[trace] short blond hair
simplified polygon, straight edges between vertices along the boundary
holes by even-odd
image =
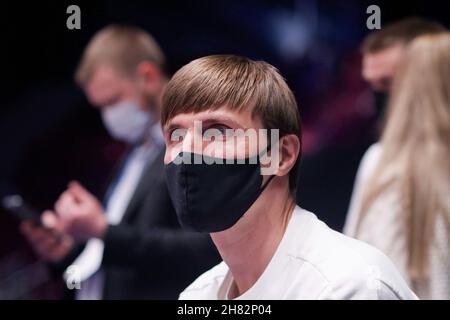
[[[126,75],[131,75],[139,64],[144,61],[148,61],[156,65],[160,70],[164,70],[165,66],[165,58],[163,53],[158,44],[149,33],[137,27],[131,26],[111,25],[102,29],[94,35],[85,49],[78,67],[75,73],[75,79],[78,84],[83,85],[87,83],[96,69],[100,65],[107,65],[112,67]]]
[[[263,61],[256,61],[243,57],[232,55],[213,55],[194,60],[180,69],[169,82],[163,94],[161,121],[163,126],[177,114],[213,110],[226,106],[232,110],[240,110],[251,108],[253,116],[259,116],[266,129],[278,129],[281,136],[289,134],[295,134],[301,142],[301,130],[299,110],[294,96],[286,82],[275,67]],[[290,171],[290,189],[295,191],[297,175],[297,169],[300,158],[299,154],[297,165]]]

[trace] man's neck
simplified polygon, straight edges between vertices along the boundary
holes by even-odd
[[[276,185],[269,185],[260,197],[238,223],[231,228],[221,232],[210,234],[223,259],[229,267],[232,274],[238,291],[236,296],[245,292],[253,286],[262,274],[271,260],[277,249],[282,239],[290,217],[295,206],[295,202],[288,192]]]

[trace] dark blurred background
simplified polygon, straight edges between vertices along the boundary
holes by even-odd
[[[2,4],[1,38],[0,143],[0,196],[17,192],[40,211],[51,207],[70,180],[77,179],[97,195],[101,194],[112,168],[124,149],[122,145],[111,140],[104,129],[98,112],[91,107],[73,80],[73,73],[84,47],[95,32],[111,23],[133,24],[142,27],[155,37],[167,55],[169,75],[194,58],[217,53],[234,53],[264,60],[276,66],[285,77],[298,100],[303,124],[304,153],[299,183],[298,204],[313,212],[335,229],[340,230],[344,222],[355,174],[362,154],[377,137],[372,93],[361,79],[359,45],[363,37],[368,33],[366,8],[373,3],[381,7],[382,25],[412,15],[418,15],[438,21],[449,27],[449,11],[444,1],[365,1],[297,0],[154,1],[67,1],[16,3],[10,2]],[[47,278],[45,269],[34,257],[18,230],[18,222],[0,210],[0,298],[59,298],[61,282]],[[75,3],[81,7],[81,30],[67,30],[66,25],[66,7]]]

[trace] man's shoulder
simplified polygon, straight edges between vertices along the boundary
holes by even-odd
[[[217,265],[201,275],[180,294],[179,299],[182,300],[193,300],[198,299],[202,300],[213,299],[217,299],[217,295],[220,287],[229,270],[225,262],[222,262]]]
[[[415,297],[393,265],[385,255],[375,248],[358,240],[350,238],[329,228],[326,224],[322,222],[312,213],[297,207],[294,213],[295,217],[289,225],[289,238],[286,244],[286,251],[282,250],[287,258],[290,277],[286,297],[313,299],[414,299]],[[222,262],[199,277],[181,293],[179,298],[183,300],[198,299],[216,299],[229,270],[226,264]],[[280,291],[280,299],[284,296]],[[284,277],[280,273],[280,278]]]
[[[299,245],[297,252],[291,253],[291,257],[293,256],[307,264],[325,281],[327,289],[322,293],[326,295],[327,290],[334,290],[339,287],[346,286],[346,294],[352,291],[354,296],[358,296],[362,292],[375,296],[379,296],[386,292],[393,297],[398,296],[399,298],[407,296],[410,292],[409,288],[392,263],[381,251],[361,241],[346,236],[329,228],[326,224],[317,219],[313,214],[309,213],[309,225],[310,231],[306,245]]]

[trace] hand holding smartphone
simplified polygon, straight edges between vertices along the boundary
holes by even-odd
[[[11,214],[17,219],[21,221],[28,220],[39,226],[44,227],[41,220],[41,216],[39,212],[27,204],[20,195],[15,194],[3,197],[1,204],[4,209]]]
[[[40,212],[32,207],[26,203],[20,195],[15,194],[3,197],[1,205],[7,212],[11,214],[17,219],[22,222],[25,221],[32,221],[33,225],[37,227],[46,229],[56,240],[57,244],[61,243],[63,238],[63,234],[54,229],[47,226],[42,223],[41,216]]]

